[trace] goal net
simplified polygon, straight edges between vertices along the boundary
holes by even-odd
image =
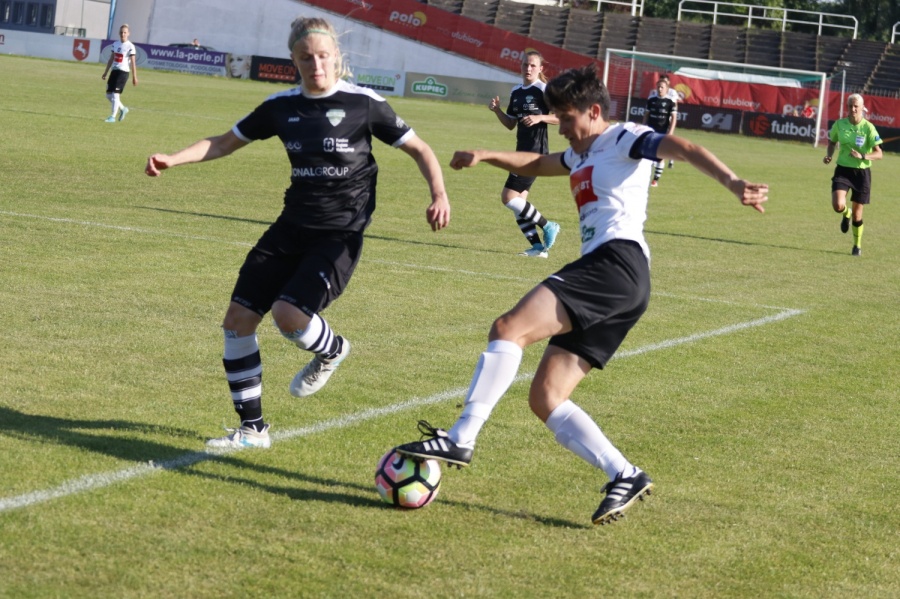
[[[610,120],[642,122],[644,105],[651,92],[655,93],[658,78],[665,73],[670,78],[670,86],[679,96],[678,127],[707,129],[713,131],[810,142],[815,146],[827,139],[828,112],[828,75],[820,72],[656,54],[624,50],[608,49],[606,53],[603,78],[612,99]]]

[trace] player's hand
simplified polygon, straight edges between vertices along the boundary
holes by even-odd
[[[828,164],[833,161],[831,156],[825,156],[823,159],[823,163],[827,165]]]
[[[496,96],[490,100],[489,105],[489,109],[492,111],[496,111],[498,107],[499,109],[500,103],[500,96]]]
[[[162,171],[165,170],[171,166],[168,160],[168,156],[164,154],[154,154],[148,158],[147,164],[145,168],[145,173],[149,176],[156,177],[160,176]]]
[[[527,115],[519,120],[522,124],[528,127],[531,127],[538,124],[539,120],[537,119],[536,115]]]
[[[767,184],[763,184],[751,183],[744,180],[738,180],[732,189],[743,205],[752,207],[760,213],[766,212],[763,205],[768,199],[768,193],[769,189]]]
[[[101,79],[104,80],[106,79],[107,75],[106,73],[105,73],[101,75]]]
[[[467,167],[473,167],[481,161],[477,151],[456,151],[453,156],[450,162],[451,169],[460,170]]]
[[[134,77],[133,80],[133,86],[137,86],[138,85],[138,81],[137,77]]]
[[[426,210],[426,218],[433,231],[437,231],[449,225],[450,219],[450,203],[445,195],[431,201],[432,202]]]

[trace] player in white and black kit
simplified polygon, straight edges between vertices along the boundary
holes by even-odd
[[[333,332],[320,313],[344,291],[360,258],[364,232],[376,207],[376,177],[378,169],[372,153],[372,137],[404,151],[415,161],[431,192],[431,202],[426,211],[426,219],[435,232],[449,224],[450,208],[439,163],[430,147],[399,117],[379,94],[341,80],[345,72],[334,28],[322,18],[301,18],[292,23],[289,47],[301,77],[302,87],[274,94],[222,136],[204,139],[172,155],[155,154],[148,159],[146,174],[158,177],[165,168],[222,158],[256,140],[278,137],[286,150],[291,164],[291,184],[285,193],[283,211],[249,253],[240,271],[224,321],[224,365],[234,407],[240,418],[240,426],[224,437],[208,441],[210,447],[270,447],[269,425],[264,422],[261,403],[262,367],[256,330],[269,310],[282,336],[315,356],[294,378],[289,388],[291,394],[300,398],[318,392],[350,351],[350,342]]]
[[[130,110],[121,103],[120,99],[131,73],[134,87],[138,85],[136,62],[136,49],[133,43],[129,41],[130,30],[128,24],[123,24],[119,29],[120,41],[112,43],[110,57],[101,78],[107,80],[107,74],[111,72],[107,84],[106,96],[111,103],[112,111],[110,116],[106,118],[104,122],[111,123],[123,120]]]
[[[677,93],[669,87],[669,77],[663,74],[657,82],[656,88],[649,96],[644,114],[644,124],[650,126],[655,132],[670,135],[674,133],[677,121],[677,107],[678,97]],[[656,187],[663,173],[663,162],[653,162],[653,178],[650,186]],[[673,167],[673,161],[669,159],[669,168]]]
[[[499,95],[489,102],[489,108],[507,129],[515,129],[517,138],[516,150],[545,154],[549,153],[548,124],[557,124],[556,118],[550,113],[543,96],[546,80],[543,71],[543,57],[538,51],[528,51],[523,58],[522,67],[523,83],[513,88],[505,113],[501,108]],[[501,194],[502,203],[514,213],[519,227],[531,246],[518,255],[547,258],[549,250],[554,244],[560,229],[558,223],[548,221],[532,203],[526,199],[535,179],[510,172]],[[537,231],[537,226],[542,229],[544,236],[543,243]]]
[[[610,95],[592,66],[567,71],[548,83],[545,97],[559,120],[559,131],[571,144],[565,152],[548,155],[482,150],[456,152],[450,164],[454,168],[472,167],[482,162],[527,176],[567,175],[581,224],[582,257],[548,277],[493,323],[486,351],[481,355],[460,417],[448,432],[420,420],[419,429],[429,439],[399,446],[396,451],[416,459],[435,459],[462,466],[470,464],[477,436],[499,400],[514,381],[526,346],[550,338],[530,388],[529,405],[561,444],[594,467],[603,470],[611,481],[602,489],[606,494],[591,519],[596,525],[611,522],[654,487],[648,475],[628,461],[607,438],[592,418],[570,399],[580,381],[595,367],[602,370],[647,307],[650,293],[649,252],[643,233],[648,195],[649,160],[668,158],[683,160],[720,182],[744,204],[763,212],[768,186],[741,180],[707,150],[684,139],[657,133],[644,125],[609,123]]]

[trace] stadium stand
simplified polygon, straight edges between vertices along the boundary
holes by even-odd
[[[489,25],[494,25],[499,3],[499,0],[464,0],[460,14]]]
[[[738,26],[726,25],[718,25],[713,27],[710,46],[710,52],[709,59],[713,60],[729,62],[743,62],[745,57],[745,42],[744,29]]]
[[[818,52],[816,37],[818,36],[806,34],[790,32],[784,32],[781,36],[781,55],[780,66],[786,68],[805,70],[818,70],[817,50]]]
[[[549,6],[537,6],[534,11],[533,19],[531,25],[530,31],[527,35],[532,38],[559,47],[564,47],[568,19],[569,13],[568,9]]]
[[[575,52],[596,58],[599,52],[599,44],[603,33],[604,13],[578,9],[570,9],[563,48]]]
[[[636,44],[639,51],[658,54],[672,55],[676,54],[677,22],[669,19],[643,18],[638,21],[637,40]]]
[[[497,6],[494,23],[496,27],[525,36],[529,36],[531,28],[533,14],[535,5],[531,4],[516,2],[509,0],[500,0]]]
[[[699,58],[708,59],[710,54],[711,35],[712,25],[689,22],[677,22],[676,26],[675,55],[693,58]]]
[[[744,28],[743,31],[745,52],[744,57],[736,62],[761,65],[771,67],[781,67],[782,57],[782,35],[780,31],[761,29],[752,29]],[[813,62],[807,64],[814,64]]]
[[[630,50],[635,49],[637,42],[638,23],[640,22],[640,18],[625,14],[619,14],[610,12],[605,14],[603,23],[602,34],[599,46],[599,57],[604,57],[606,49],[621,49]]]
[[[427,4],[590,57],[603,59],[606,49],[636,49],[642,52],[823,72],[837,76],[846,71],[846,86],[849,91],[865,93],[875,90],[882,95],[900,97],[900,49],[885,43],[851,39],[840,35],[820,35],[798,31],[789,31],[632,16],[626,12],[612,10],[599,12],[592,9],[529,3],[512,0],[424,0]]]

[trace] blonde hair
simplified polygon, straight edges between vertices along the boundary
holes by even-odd
[[[334,41],[336,51],[335,68],[335,75],[336,79],[345,79],[351,77],[349,67],[345,64],[337,37],[337,33],[331,23],[324,19],[315,17],[299,17],[291,23],[291,32],[288,41],[288,45],[289,51],[293,52],[293,48],[296,43],[305,37],[311,34],[318,34],[330,36]]]
[[[862,106],[864,106],[864,100],[861,94],[856,93],[852,93],[847,99],[847,103],[848,105],[854,100],[858,100],[858,103]]]

